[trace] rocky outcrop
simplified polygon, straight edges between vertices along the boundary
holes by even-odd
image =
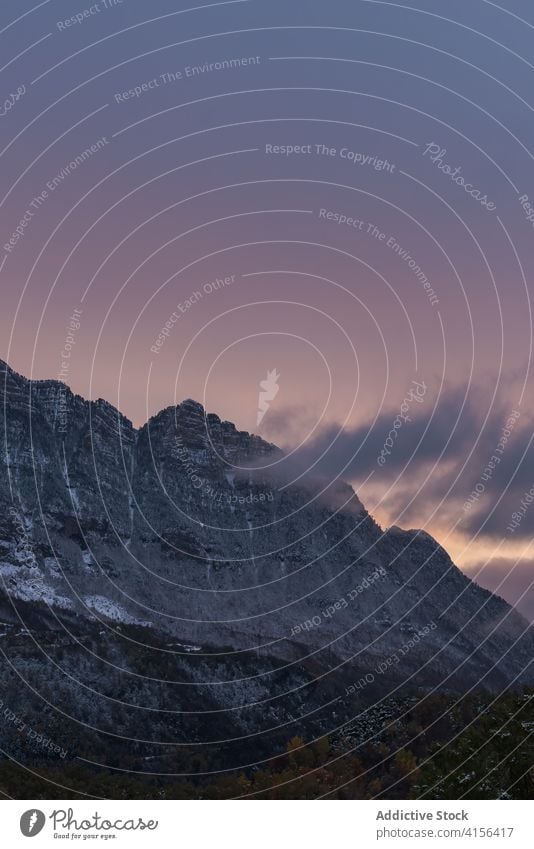
[[[381,530],[346,483],[331,485],[304,476],[292,484],[281,451],[257,437],[241,431],[189,400],[160,412],[139,430],[106,401],[87,402],[56,381],[30,382],[2,363],[0,370],[2,477],[0,484],[0,571],[3,619],[12,623],[28,604],[49,628],[64,617],[115,628],[117,623],[149,629],[203,653],[207,646],[254,655],[279,664],[298,664],[311,675],[335,675],[349,687],[367,674],[376,688],[387,674],[388,680],[413,680],[414,685],[463,687],[478,683],[491,686],[534,679],[529,667],[534,647],[532,628],[501,599],[476,586],[457,568],[436,541],[423,531]]]

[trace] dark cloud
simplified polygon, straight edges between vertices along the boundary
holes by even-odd
[[[534,499],[513,534],[506,529],[525,495],[534,485],[534,446],[532,418],[528,412],[508,421],[516,407],[499,397],[488,412],[487,389],[471,387],[468,395],[460,388],[439,393],[429,387],[421,403],[411,400],[408,411],[403,401],[409,394],[408,390],[399,399],[398,408],[383,412],[376,420],[349,430],[333,425],[326,427],[298,451],[295,460],[299,468],[313,468],[315,475],[332,478],[338,475],[362,488],[364,503],[366,489],[376,496],[383,495],[382,509],[396,521],[422,525],[431,514],[443,525],[456,525],[467,534],[514,539],[528,537],[534,532]],[[397,418],[402,411],[410,421]],[[507,428],[509,432],[503,442],[503,431]]]

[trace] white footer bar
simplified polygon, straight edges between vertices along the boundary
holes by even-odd
[[[372,846],[381,849],[428,849],[450,849],[471,846],[525,849],[534,845],[532,823],[533,803],[529,801],[410,802],[358,801],[170,801],[6,801],[1,802],[2,844],[7,847],[29,846],[42,847],[70,844],[103,846],[208,849],[281,849],[303,847],[307,849],[367,849]]]

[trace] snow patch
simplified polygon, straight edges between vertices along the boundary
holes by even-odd
[[[167,646],[170,647],[177,647],[182,649],[186,652],[190,653],[191,652],[196,652],[201,651],[201,647],[193,645],[184,644],[176,643],[168,643]]]
[[[106,597],[94,595],[96,596],[88,596],[84,597],[84,601],[87,606],[103,616],[113,621],[120,622],[127,624],[134,624],[146,627],[152,627],[152,623],[145,620],[139,620],[129,614],[122,606]]]
[[[25,568],[8,563],[0,562],[0,576],[3,580],[5,589],[9,595],[24,601],[45,603],[50,606],[55,606],[65,609],[72,609],[73,605],[71,599],[57,594],[53,588],[45,583],[43,574],[36,568]]]

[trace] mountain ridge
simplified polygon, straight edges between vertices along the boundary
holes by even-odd
[[[515,680],[532,681],[533,630],[506,602],[470,581],[453,563],[445,550],[424,530],[380,529],[349,485],[340,482],[319,497],[312,479],[285,488],[271,472],[253,465],[259,459],[283,457],[278,448],[222,419],[190,399],[161,410],[138,429],[108,401],[87,401],[56,380],[29,381],[6,365],[0,389],[7,403],[1,427],[7,480],[0,484],[0,573],[4,595],[0,610],[6,618],[18,602],[43,608],[42,617],[69,616],[75,619],[151,629],[197,647],[221,645],[232,651],[251,652],[287,663],[312,662],[322,672],[336,666],[349,676],[351,666],[370,671],[388,664],[388,679],[407,674],[426,686],[442,675],[465,687],[482,678],[491,687]],[[434,626],[395,662],[404,644],[430,626]]]
[[[125,414],[113,403],[102,397],[90,400],[72,390],[69,384],[64,381],[54,378],[29,378],[12,368],[7,362],[0,358],[0,381],[6,381],[9,376],[20,380],[27,384],[43,388],[47,386],[64,386],[71,397],[96,406],[103,406],[112,410],[121,419],[128,423],[137,433],[150,424],[153,420],[170,411],[174,411],[183,407],[197,407],[203,412],[205,419],[217,421],[220,425],[229,425],[239,433],[249,437],[259,439],[266,444],[275,446],[265,440],[257,434],[243,430],[238,429],[235,423],[221,418],[217,413],[207,412],[203,405],[195,399],[188,397],[176,404],[167,405],[148,417],[146,421],[136,426],[130,418]]]

